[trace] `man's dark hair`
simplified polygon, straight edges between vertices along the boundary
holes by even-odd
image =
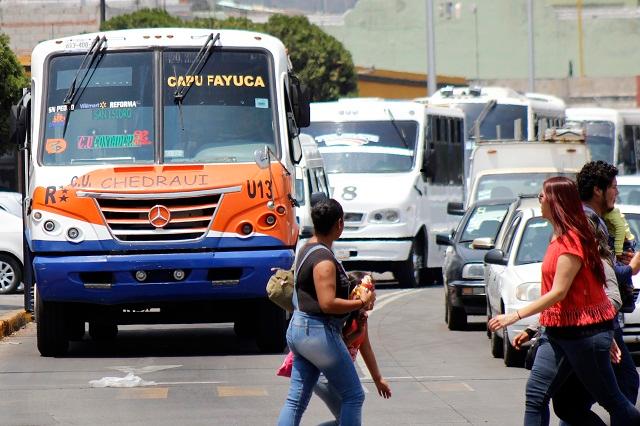
[[[338,221],[338,220],[343,218],[343,210],[341,205],[334,199],[327,198],[317,201],[313,206],[311,210],[311,216],[316,234],[324,235],[328,235],[333,227]]]
[[[576,177],[580,199],[583,201],[587,201],[591,200],[594,194],[594,188],[596,187],[604,191],[611,185],[619,170],[614,166],[601,160],[586,163]]]

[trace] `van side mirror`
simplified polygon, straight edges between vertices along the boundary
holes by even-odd
[[[464,203],[458,202],[449,202],[447,205],[447,214],[456,216],[460,216],[464,215],[465,211],[463,204]]]
[[[485,263],[490,264],[501,265],[506,266],[509,260],[505,258],[504,252],[500,249],[491,249],[485,254],[484,261]]]
[[[452,245],[451,237],[449,235],[445,234],[436,234],[436,244],[440,245],[444,245],[448,246]]]

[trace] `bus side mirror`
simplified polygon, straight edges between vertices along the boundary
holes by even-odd
[[[30,91],[27,90],[22,98],[17,104],[12,106],[10,112],[10,141],[17,146],[19,150],[21,150],[29,147],[30,139],[30,118],[31,114]]]
[[[310,92],[308,86],[301,84],[297,76],[290,75],[291,89],[291,104],[296,124],[298,128],[307,128],[310,124]]]

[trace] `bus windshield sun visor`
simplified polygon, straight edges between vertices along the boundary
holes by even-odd
[[[497,100],[493,99],[487,102],[482,110],[474,122],[472,127],[469,129],[468,134],[470,136],[474,136],[476,126],[479,130],[483,122],[492,109],[497,105]]]
[[[215,34],[211,33],[208,37],[186,72],[186,75],[191,76],[195,76],[199,75],[207,61],[216,43],[220,38],[220,33]],[[174,93],[174,101],[177,103],[180,114],[180,118],[182,130],[184,130],[184,126],[182,116],[182,103],[192,84],[178,87]]]
[[[67,108],[65,114],[66,114],[63,131],[63,137],[66,132],[69,114],[72,108],[71,107],[78,92],[83,83],[87,77],[91,68],[95,61],[100,51],[107,41],[106,36],[96,36],[84,57],[71,83],[68,91],[63,101]],[[84,73],[79,81],[78,78],[80,74],[84,69]]]

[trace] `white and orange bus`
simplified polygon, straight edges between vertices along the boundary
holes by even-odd
[[[83,338],[87,322],[92,339],[116,338],[118,324],[161,323],[235,322],[236,333],[255,336],[261,351],[281,351],[285,344],[285,312],[267,300],[265,286],[273,267],[290,268],[298,235],[295,214],[294,166],[302,158],[297,128],[309,125],[308,97],[293,74],[283,43],[268,35],[242,31],[171,28],[128,30],[81,35],[42,42],[32,51],[30,91],[14,109],[15,136],[24,154],[26,307],[35,296],[38,349],[43,356],[64,355],[70,340]]]

